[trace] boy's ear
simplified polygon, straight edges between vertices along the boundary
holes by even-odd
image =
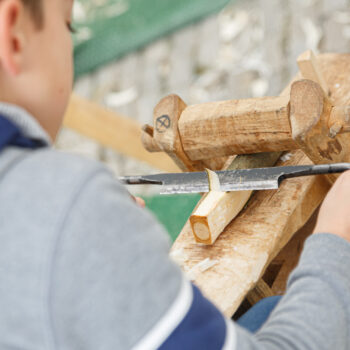
[[[25,18],[26,12],[21,0],[1,0],[0,3],[0,68],[2,67],[6,72],[12,75],[16,75],[20,73],[22,64],[23,52],[25,41]]]

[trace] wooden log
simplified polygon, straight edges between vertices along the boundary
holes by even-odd
[[[293,139],[297,142],[299,146],[312,161],[317,164],[340,162],[346,162],[350,161],[350,139],[348,135],[344,134],[339,134],[334,137],[330,136],[328,123],[333,106],[329,99],[325,96],[319,84],[309,80],[302,80],[294,83],[291,88],[290,115]],[[327,176],[331,182],[335,181],[338,175],[332,174]]]
[[[305,79],[311,80],[319,84],[323,90],[324,93],[327,97],[329,94],[329,89],[322,73],[318,64],[317,59],[312,51],[313,50],[308,50],[300,55],[297,60],[298,67],[302,75]]]
[[[196,275],[193,282],[200,287],[204,294],[228,316],[232,315],[246,295],[255,285],[263,274],[266,267],[293,235],[308,219],[324,197],[330,186],[324,177],[310,177],[289,179],[282,183],[279,190],[273,191],[257,191],[246,208],[242,211],[236,219],[230,223],[212,246],[198,245],[194,240],[189,222],[185,226],[172,248],[173,253],[179,250],[183,251],[186,258],[181,265],[184,271],[190,270],[197,263],[205,259],[217,260],[216,264],[209,269]],[[310,164],[310,161],[301,150],[293,151],[289,160],[277,165],[297,165]]]
[[[183,111],[186,107],[186,105],[180,97],[176,95],[169,95],[161,100],[154,109],[154,126],[153,137],[155,141],[165,153],[167,153],[179,168],[184,171],[190,171],[203,170],[205,166],[200,162],[192,161],[184,151],[178,129],[178,121]]]
[[[120,153],[134,158],[147,163],[152,166],[158,169],[169,172],[178,172],[179,168],[164,154],[150,154],[144,149],[141,140],[141,125],[132,119],[122,116],[99,105],[73,94],[64,118],[63,126],[74,130],[83,135],[95,140],[104,146],[108,147]]]
[[[238,154],[248,154],[260,152],[269,152],[295,149],[298,145],[292,140],[289,119],[289,95],[279,97],[269,97],[253,99],[237,100],[207,103],[190,106],[183,110],[178,126],[184,150],[190,159],[195,160]]]
[[[194,237],[198,243],[207,244],[213,244],[217,238],[227,225],[234,219],[247,203],[253,191],[244,191],[226,192],[212,191],[203,196],[199,205],[194,211],[190,217],[190,221]],[[281,154],[280,152],[272,152],[270,153],[262,153],[251,155],[241,155],[236,157],[228,168],[228,170],[274,166]]]
[[[182,99],[176,95],[169,95],[161,100],[154,109],[154,129],[148,125],[143,126],[142,142],[145,148],[151,152],[156,152],[163,151],[168,154],[175,163],[184,171],[198,171],[207,168],[215,170],[220,170],[224,165],[228,157],[217,157],[213,158],[208,156],[202,161],[194,161],[190,159],[185,151],[184,151],[181,137],[179,133],[178,124],[181,114],[186,107],[186,105]]]

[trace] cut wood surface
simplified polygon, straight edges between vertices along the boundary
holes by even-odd
[[[278,253],[298,229],[304,225],[324,197],[330,186],[324,177],[313,177],[298,178],[286,180],[277,191],[259,191],[251,199],[249,204],[234,221],[230,223],[212,246],[202,246],[195,243],[189,221],[187,222],[172,248],[173,252],[179,250],[183,251],[186,257],[181,265],[184,271],[188,271],[197,263],[206,259],[218,260],[216,264],[206,271],[200,273],[195,277],[194,281],[202,290],[206,296],[210,299],[228,316],[232,315],[248,292],[256,284],[268,264]],[[330,89],[330,96],[335,105],[350,105],[350,54],[323,54],[318,56],[318,63],[321,71]],[[288,161],[280,163],[280,165],[309,163],[311,161],[299,150],[292,152],[291,157]],[[290,88],[286,88],[283,93],[287,95]]]
[[[139,123],[100,106],[76,95],[72,95],[63,123],[64,127],[72,129],[83,135],[95,140],[101,144],[123,154],[147,163],[156,168],[168,172],[178,172],[179,168],[164,154],[151,154],[144,149],[141,140],[141,126]]]
[[[270,97],[214,102],[188,106],[182,113],[179,122],[179,130],[184,150],[190,159],[195,160],[238,154],[245,154],[295,149],[296,145],[291,136],[289,120],[289,95],[279,97]]]
[[[183,149],[178,129],[178,121],[183,111],[186,107],[186,105],[180,97],[176,95],[170,95],[163,98],[157,105],[154,110],[154,127],[153,136],[155,141],[166,154],[168,154],[181,170],[188,171],[204,170],[204,167],[201,162],[196,162],[189,159]]]
[[[143,126],[142,141],[144,148],[151,152],[156,152],[163,151],[184,171],[199,171],[208,168],[214,170],[220,170],[224,165],[227,160],[227,157],[212,157],[208,156],[202,161],[191,160],[188,156],[183,147],[182,141],[178,126],[180,116],[186,107],[185,102],[178,96],[173,94],[163,98],[157,105],[154,110],[154,127],[147,125]]]
[[[301,80],[294,83],[291,88],[290,115],[293,137],[300,147],[315,164],[342,162],[346,162],[350,161],[350,135],[346,134],[339,134],[332,138],[329,131],[329,120],[333,106],[330,100],[325,95],[319,84],[309,80]],[[327,176],[333,183],[338,175],[332,174]]]
[[[208,244],[213,244],[217,238],[227,225],[234,219],[247,203],[253,191],[238,191],[228,192],[212,191],[203,196],[199,204],[190,217],[190,221],[195,240],[199,243]],[[228,170],[274,166],[281,154],[280,152],[272,152],[270,153],[262,153],[251,155],[241,155],[236,157],[228,168]]]

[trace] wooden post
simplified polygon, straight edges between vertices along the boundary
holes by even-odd
[[[252,191],[217,192],[213,191],[203,196],[200,203],[191,215],[190,220],[191,225],[195,240],[199,243],[212,245],[224,229],[238,214],[243,209],[253,192]],[[228,168],[228,170],[274,166],[281,154],[280,152],[272,152],[270,153],[261,153],[250,155],[241,155],[236,157]]]

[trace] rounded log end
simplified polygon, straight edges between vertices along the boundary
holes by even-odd
[[[291,87],[290,98],[290,120],[292,135],[293,139],[303,139],[312,128],[319,121],[324,109],[324,102],[326,98],[320,85],[314,81],[308,80],[300,80],[293,83]]]

